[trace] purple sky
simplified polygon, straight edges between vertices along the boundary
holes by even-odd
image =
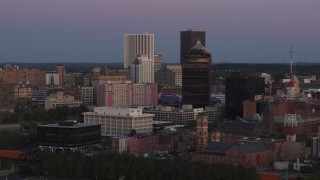
[[[39,0],[0,0],[0,62],[107,62],[123,62],[123,33],[140,33],[149,32],[155,34],[155,50],[163,54],[165,62],[179,62],[179,32],[194,27],[207,32],[207,47],[213,55],[213,62],[289,62],[288,55],[290,44],[293,43],[295,53],[293,61],[306,62],[320,62],[320,0],[314,0],[169,0]]]

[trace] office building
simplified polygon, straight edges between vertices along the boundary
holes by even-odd
[[[7,64],[3,67],[5,68],[0,68],[0,80],[2,80],[9,83],[16,84],[20,83],[33,84],[45,84],[45,77],[46,71],[41,70],[37,69],[30,69],[26,68],[20,69],[19,66],[12,66],[11,64]]]
[[[93,87],[81,87],[81,100],[82,104],[88,105],[92,105],[93,103]]]
[[[62,64],[58,64],[57,67],[57,71],[59,75],[59,85],[63,86],[65,82],[65,74],[66,76],[65,66]]]
[[[205,42],[206,36],[206,35],[205,31],[199,31],[195,29],[189,29],[186,31],[181,31],[180,34],[180,64],[182,64],[184,57],[195,44],[199,41],[201,42],[203,46],[206,46],[206,40]]]
[[[197,122],[196,129],[196,151],[201,152],[207,148],[208,146],[208,137],[209,133],[208,128],[208,116],[206,116],[198,115],[196,119],[196,124]]]
[[[20,85],[15,85],[14,88],[14,100],[18,100],[22,99],[27,100],[31,100],[32,96],[32,87],[30,85],[22,84],[18,84]]]
[[[78,149],[80,150],[86,146],[97,144],[101,142],[101,124],[89,124],[79,123],[75,121],[69,120],[67,121],[63,121],[54,124],[40,125],[37,128],[37,137],[39,145],[40,150],[44,150],[48,149],[49,151],[64,150],[71,150],[73,151]]]
[[[209,51],[202,45],[199,40],[190,50],[184,58],[182,65],[182,104],[192,104],[196,108],[203,108],[210,104],[211,91],[212,73],[212,68],[211,55]]]
[[[91,83],[93,88],[93,92],[94,104],[98,104],[99,102],[100,97],[99,96],[99,88],[101,84],[104,84],[110,82],[114,84],[121,83],[125,83],[127,81],[127,77],[125,76],[105,76],[99,75],[101,76],[93,76],[91,79]]]
[[[169,65],[167,66],[163,66],[159,71],[155,72],[155,82],[163,86],[182,86],[182,70],[181,65]]]
[[[236,116],[243,117],[243,102],[246,100],[256,100],[261,99],[261,95],[265,94],[264,93],[264,89],[265,85],[264,82],[264,78],[260,77],[261,73],[253,73],[255,72],[249,73],[250,72],[246,73],[233,73],[232,76],[226,78],[226,95],[225,99],[226,103],[226,112],[227,116],[231,118],[235,118]]]
[[[60,91],[55,94],[51,94],[51,95],[46,97],[45,102],[45,108],[46,110],[50,109],[54,109],[58,107],[62,107],[66,106],[70,108],[75,107],[79,107],[81,105],[81,101],[77,100],[72,96],[69,95],[65,95],[64,92],[60,92]]]
[[[125,76],[127,80],[130,80],[130,69],[128,68],[123,69],[119,69],[113,68],[107,65],[105,65],[104,68],[104,75],[107,76]]]
[[[129,82],[124,83],[114,84],[109,82],[109,83],[104,84],[100,85],[99,90],[99,106],[117,107],[121,107],[144,106],[153,106],[157,104],[157,85],[156,83],[146,84],[134,84],[128,81]]]
[[[131,66],[131,78],[132,82],[136,84],[141,83],[153,83],[154,81],[153,61],[154,60],[148,59],[149,58],[145,55],[137,55],[137,56],[132,65]]]
[[[87,112],[83,113],[84,119],[84,123],[93,124],[101,124],[101,135],[106,136],[126,136],[130,134],[133,129],[139,134],[142,133],[152,133],[153,128],[152,125],[154,115],[142,113],[142,109],[138,108],[121,108],[99,107],[95,107],[93,112]]]
[[[144,108],[143,113],[149,114],[153,114],[154,116],[153,120],[156,121],[162,121],[171,122],[175,124],[182,125],[188,125],[191,121],[195,121],[197,116],[200,115],[207,115],[208,119],[209,127],[213,125],[214,123],[214,119],[215,111],[217,110],[212,109],[194,108],[193,109],[191,105],[183,105],[182,108],[176,108],[168,106],[159,106],[155,108]]]
[[[75,85],[75,75],[76,77],[75,73],[69,73],[71,72],[67,73],[66,72],[65,79],[65,83],[67,83],[69,85]]]
[[[45,85],[40,85],[42,84],[33,86],[32,93],[32,103],[36,105],[44,106],[45,102],[46,94],[47,90]]]
[[[162,66],[162,60],[163,62],[162,55],[162,54],[155,52],[154,55],[154,72],[156,72],[160,70]]]
[[[146,55],[149,60],[150,58],[153,62],[154,60],[154,34],[150,34],[147,33],[143,34],[125,34],[124,37],[124,68],[128,68],[130,67],[137,56],[138,55]]]

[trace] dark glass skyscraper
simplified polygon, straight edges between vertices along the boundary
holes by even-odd
[[[199,41],[201,42],[203,46],[206,46],[205,35],[205,31],[199,31],[194,29],[190,29],[186,31],[181,31],[180,34],[180,64],[181,64],[184,57],[195,44]]]
[[[250,72],[246,72],[240,73],[242,72],[238,73],[233,73],[232,76],[226,78],[226,112],[227,116],[231,118],[235,118],[236,116],[243,117],[243,101],[246,100],[253,100],[258,97],[257,96],[265,94],[264,93],[264,89],[265,85],[264,82],[264,78],[260,77],[261,73]]]
[[[210,104],[211,87],[212,75],[212,68],[211,55],[209,51],[202,45],[199,40],[196,45],[194,45],[184,57],[182,64],[181,62],[182,68],[182,104],[192,104],[196,108],[201,108],[206,106]]]

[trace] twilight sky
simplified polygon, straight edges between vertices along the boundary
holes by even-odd
[[[294,62],[320,62],[320,0],[156,0],[24,0],[0,0],[0,62],[123,62],[123,33],[142,33],[147,32],[155,34],[155,50],[163,54],[165,62],[178,62],[180,49],[180,31],[195,27],[206,32],[207,47],[213,55],[213,62],[255,62],[259,63],[268,62],[290,62],[288,53],[291,42],[294,48]]]

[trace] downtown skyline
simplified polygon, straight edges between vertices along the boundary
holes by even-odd
[[[72,62],[123,63],[124,43],[123,35],[127,33],[131,34],[148,32],[154,34],[155,51],[162,54],[166,63],[178,63],[180,50],[180,31],[184,31],[195,27],[199,30],[206,31],[206,46],[213,55],[213,63],[289,63],[289,56],[290,44],[293,44],[294,62],[318,62],[320,58],[320,53],[318,49],[320,45],[320,24],[316,22],[320,14],[318,10],[320,2],[313,0],[308,1],[294,0],[284,0],[280,1],[274,0],[265,1],[247,0],[233,0],[219,1],[201,0],[196,2],[188,0],[158,1],[137,0],[133,2],[110,0],[106,1],[98,0],[60,0],[52,1],[30,0],[26,1],[20,0],[1,0],[0,5],[0,63],[7,62]]]

